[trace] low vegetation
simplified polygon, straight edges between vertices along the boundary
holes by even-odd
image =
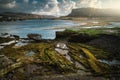
[[[103,29],[95,29],[91,30],[87,29],[88,30],[67,30],[63,32],[57,33],[57,37],[55,41],[45,42],[35,42],[25,45],[26,46],[17,47],[13,44],[6,46],[0,50],[0,55],[4,55],[5,56],[9,59],[12,60],[13,63],[5,67],[1,67],[0,70],[0,77],[1,79],[6,78],[6,80],[10,77],[14,80],[27,80],[35,76],[43,76],[56,75],[60,74],[65,75],[70,73],[74,73],[79,74],[80,70],[82,73],[82,71],[86,73],[90,73],[95,76],[99,76],[97,75],[104,77],[109,77],[110,74],[118,72],[120,70],[119,67],[108,64],[101,61],[102,60],[109,60],[109,58],[111,55],[111,53],[107,52],[102,49],[88,45],[87,42],[91,41],[91,40],[99,38],[99,36],[107,31],[107,29],[101,30]],[[60,52],[56,51],[56,44],[60,42],[64,43],[67,45],[68,55],[62,55]],[[113,35],[118,36],[119,33],[119,28],[117,32]],[[79,42],[74,41],[73,39],[75,39],[79,41]],[[69,54],[70,58],[66,58]],[[106,33],[108,34],[112,34],[114,33]],[[78,63],[79,65],[75,64]],[[29,53],[32,52],[32,54]],[[24,75],[27,74],[27,76]],[[115,30],[117,29],[112,29]]]
[[[18,48],[13,48],[12,46],[10,47],[6,47],[0,50],[0,54],[6,55],[10,59],[15,61],[14,64],[11,65],[7,67],[0,70],[0,76],[2,76],[2,77],[10,72],[14,70],[17,71],[20,69],[18,68],[23,68],[29,64],[34,64],[42,66],[44,65],[49,68],[51,69],[51,68],[55,70],[56,72],[61,74],[77,72],[78,70],[82,70],[76,66],[75,62],[77,62],[82,65],[87,69],[82,71],[88,71],[94,73],[100,74],[104,74],[108,72],[110,67],[108,64],[103,63],[98,60],[99,56],[100,58],[104,58],[108,57],[105,51],[103,55],[103,51],[100,50],[92,47],[89,47],[85,45],[73,43],[70,43],[67,45],[69,49],[69,54],[73,63],[70,62],[65,56],[60,54],[56,51],[55,52],[55,47],[56,43],[53,42],[53,44],[45,43],[29,44],[25,46]],[[36,53],[34,55],[26,56],[25,55],[27,51],[32,51]],[[39,69],[37,72],[40,74]],[[17,76],[19,74],[16,74],[12,73]],[[23,73],[27,73],[25,72],[23,71]],[[101,56],[105,55],[104,56],[104,57]],[[79,57],[82,56],[84,57]],[[97,53],[98,51],[98,55]]]

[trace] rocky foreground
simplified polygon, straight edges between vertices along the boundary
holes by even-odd
[[[112,80],[119,79],[120,66],[119,62],[120,58],[120,48],[119,50],[120,40],[119,31],[115,34],[112,33],[108,34],[100,34],[92,35],[84,33],[73,31],[66,31],[62,32],[57,32],[56,39],[54,40],[43,40],[37,41],[26,39],[22,40],[17,38],[15,42],[10,44],[11,45],[3,45],[4,42],[8,42],[15,39],[16,38],[0,38],[0,42],[1,46],[5,46],[4,47],[0,49],[0,80],[51,80],[100,80]],[[25,44],[19,45],[17,44],[20,43],[20,41]]]

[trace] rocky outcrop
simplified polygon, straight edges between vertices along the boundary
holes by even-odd
[[[72,32],[71,30],[71,32],[65,31],[66,32],[61,33],[63,32],[58,32],[56,35],[56,40],[62,39],[63,41],[64,39],[67,40],[69,42],[80,43],[84,43],[97,48],[102,49],[110,54],[112,56],[109,56],[109,59],[115,59],[120,60],[120,47],[119,49],[120,42],[120,38],[119,34],[113,35],[115,34],[106,33],[108,34],[103,34],[91,35],[83,33]]]
[[[77,34],[74,32],[69,32],[65,31],[63,32],[56,32],[56,37],[57,41],[59,39],[65,39],[69,38],[70,35]]]
[[[56,41],[46,42],[42,42],[27,44],[26,45],[15,48],[14,49],[14,45],[8,46],[0,50],[0,54],[4,54],[8,58],[4,60],[10,59],[15,61],[12,63],[6,66],[3,65],[0,70],[0,79],[6,79],[6,80],[10,78],[14,80],[26,80],[33,79],[31,80],[38,79],[48,79],[46,76],[50,77],[51,76],[50,80],[59,79],[59,76],[62,75],[61,79],[63,79],[65,78],[66,80],[70,78],[65,76],[66,74],[70,75],[71,73],[74,74],[72,73],[76,74],[73,76],[71,75],[71,78],[76,79],[81,79],[77,75],[80,75],[82,79],[82,75],[87,77],[85,79],[89,78],[88,77],[87,75],[89,75],[91,77],[90,75],[98,76],[102,76],[99,78],[104,80],[103,76],[108,77],[113,73],[119,72],[120,68],[114,65],[110,65],[110,64],[103,61],[101,60],[108,60],[109,62],[110,53],[106,52],[101,49],[95,48],[94,47],[83,44],[81,43],[85,43],[88,44],[88,43],[93,41],[94,40],[101,38],[104,40],[106,40],[106,38],[110,39],[115,38],[115,41],[119,39],[118,38],[109,36],[107,35],[98,35],[97,37],[93,37],[89,35],[85,34],[78,33],[78,34],[75,32],[64,32],[68,34],[65,34],[59,33],[59,37],[57,37]],[[63,41],[59,41],[60,38]],[[79,42],[75,43],[77,39],[77,41]],[[2,60],[0,63],[3,63]],[[66,41],[64,40],[68,40],[68,42]],[[114,42],[112,41],[110,40],[110,42]],[[93,79],[94,80],[94,77],[92,77]],[[0,59],[1,61],[2,59],[2,58]],[[7,61],[6,64],[8,64]],[[56,76],[57,74],[57,78]]]
[[[87,34],[81,34],[83,33],[79,34],[75,34],[71,35],[70,36],[68,39],[69,43],[70,42],[83,43],[89,42],[90,41],[94,39],[95,38],[97,38],[92,36],[91,36]]]
[[[57,32],[56,35],[56,40],[63,39],[65,39],[69,42],[84,43],[88,42],[98,37],[94,36],[91,36],[87,34],[82,33],[70,32],[64,31],[66,32]]]
[[[20,47],[19,47],[16,49],[15,49],[11,47],[10,46],[8,50],[7,47],[1,50],[0,53],[3,52],[3,54],[6,54],[6,56],[10,57],[10,58],[15,60],[15,63],[9,65],[5,67],[0,69],[0,76],[2,76],[2,78],[6,78],[4,77],[7,76],[11,75],[12,76],[11,80],[14,77],[17,77],[17,80],[25,79],[29,80],[30,79],[35,79],[36,77],[40,77],[39,79],[43,78],[39,76],[41,75],[44,76],[55,75],[59,75],[59,74],[63,75],[67,73],[67,74],[72,73],[80,74],[85,75],[91,75],[90,73],[94,74],[94,75],[98,74],[97,75],[109,74],[106,72],[110,72],[109,69],[110,66],[107,64],[103,63],[98,60],[98,55],[100,57],[100,54],[104,53],[94,48],[86,47],[88,46],[80,44],[72,43],[64,43],[60,42],[56,43],[57,42],[50,44],[52,43],[46,43],[30,44]],[[67,54],[66,52],[64,56],[63,53],[63,52],[55,50],[58,48],[62,50],[67,50]],[[33,54],[32,52],[32,55],[28,56],[28,51],[32,51],[31,50],[35,53]],[[12,55],[9,54],[9,50],[13,50]],[[27,74],[28,77],[27,78],[23,75]],[[9,74],[13,71],[15,71],[11,74]],[[92,51],[96,51],[97,52],[92,52]],[[65,78],[65,76],[61,77],[64,78]],[[69,54],[69,58],[67,57]],[[103,56],[102,54],[101,58]],[[30,76],[31,74],[32,76],[32,77]],[[73,77],[75,78],[74,75]],[[97,56],[95,56],[96,54]],[[21,78],[20,76],[21,74]],[[54,78],[56,78],[55,76]],[[16,80],[15,78],[14,80]],[[99,51],[99,54],[98,53]]]
[[[74,9],[73,8],[72,13],[69,14],[68,17],[120,17],[120,12],[116,11],[118,10],[108,9],[104,9],[90,8],[80,8],[78,9]]]
[[[107,52],[111,53],[111,56],[108,57],[111,59],[116,59],[120,60],[120,47],[119,49],[120,43],[120,37],[119,36],[111,35],[102,34],[100,35],[99,36],[99,37],[95,39],[94,39],[87,43],[87,44],[95,47],[98,48],[102,49]]]
[[[30,39],[37,41],[41,41],[42,40],[42,36],[39,34],[29,34],[26,36]]]

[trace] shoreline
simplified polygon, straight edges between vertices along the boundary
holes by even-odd
[[[119,33],[120,35],[120,29],[114,28],[107,28],[104,30],[103,28],[99,29],[100,28],[94,29],[82,29],[75,28],[77,30],[70,30],[74,28],[74,26],[73,28],[69,28],[69,29],[62,32],[56,32],[56,38],[53,40],[46,40],[39,38],[41,40],[37,40],[30,38],[26,38],[22,40],[20,37],[17,41],[14,37],[14,39],[16,42],[9,45],[6,45],[4,48],[0,49],[0,56],[1,54],[0,60],[5,60],[4,64],[1,65],[0,70],[0,79],[4,79],[7,80],[10,78],[16,80],[23,80],[23,79],[27,80],[32,79],[32,80],[37,79],[35,80],[44,79],[42,80],[47,79],[54,80],[58,79],[59,80],[63,79],[68,80],[81,79],[85,79],[98,80],[96,79],[105,80],[110,78],[114,78],[119,79],[119,77],[117,78],[113,75],[111,74],[116,73],[116,71],[120,69],[118,64],[113,65],[107,64],[110,62],[110,63],[114,62],[114,59],[118,59],[120,62],[120,55],[115,53],[119,53],[120,38]],[[5,42],[4,41],[9,43],[9,40],[11,41],[11,39],[3,40],[1,38],[2,42],[1,43]],[[104,63],[107,61],[108,63]],[[111,32],[108,31],[110,30]],[[113,56],[116,55],[115,57]]]
[[[111,19],[109,20],[107,19],[107,20],[103,20],[103,19],[102,20],[98,18],[93,18],[92,20],[91,18],[72,18],[72,17],[70,17],[71,18],[70,21],[74,22],[74,24],[77,24],[70,27],[70,26],[62,26],[62,27],[51,27],[51,28],[46,28],[42,30],[56,30],[56,29],[92,29],[92,28],[105,28],[108,27],[109,28],[108,26],[112,26],[112,23],[115,23],[115,22],[120,22],[120,20],[113,20]],[[65,18],[58,18],[58,19],[54,19],[54,20],[69,20],[69,17],[66,19],[66,17]],[[115,26],[112,27],[111,28],[114,28]],[[118,28],[120,27],[120,26]],[[117,26],[116,27],[117,27]]]

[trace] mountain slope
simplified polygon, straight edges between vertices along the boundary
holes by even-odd
[[[67,15],[70,17],[120,17],[120,12],[116,11],[118,10],[108,9],[104,9],[90,8],[81,8],[77,9],[73,9],[71,14]]]

